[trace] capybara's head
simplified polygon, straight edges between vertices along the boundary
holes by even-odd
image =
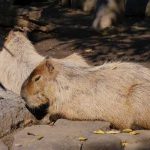
[[[54,65],[50,59],[46,59],[41,63],[34,69],[30,75],[23,84],[21,90],[21,95],[22,97],[25,101],[28,107],[33,109],[35,108],[39,108],[44,105],[49,105],[53,102],[55,98],[54,93],[55,93],[55,89],[53,85],[53,82],[55,78],[56,77],[58,72]]]

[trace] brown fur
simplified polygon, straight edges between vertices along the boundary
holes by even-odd
[[[108,63],[101,66],[93,67],[85,67],[77,66],[63,62],[61,62],[51,58],[50,60],[45,60],[38,66],[34,70],[29,77],[24,83],[22,87],[21,94],[30,108],[37,108],[42,105],[47,103],[49,106],[48,112],[51,117],[59,115],[63,118],[74,120],[103,120],[111,122],[114,125],[119,128],[133,128],[134,126],[138,126],[146,128],[150,128],[150,74],[150,70],[138,64],[132,63]]]

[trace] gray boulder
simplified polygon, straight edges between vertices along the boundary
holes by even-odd
[[[31,123],[35,122],[35,119],[28,110],[25,106],[25,104],[23,100],[17,95],[10,91],[5,90],[1,88],[0,89],[0,123],[0,137],[6,135],[16,129],[19,128],[23,127]]]
[[[6,145],[4,145],[4,144],[0,139],[0,150],[8,150],[8,149]]]
[[[93,132],[95,130],[101,129],[105,130],[109,129],[110,123],[99,121],[70,121],[61,119],[56,122],[54,126],[43,125],[37,126],[28,127],[16,133],[14,137],[13,150],[34,150],[32,149],[40,150],[44,149],[45,150],[80,150],[80,149],[84,150],[88,149],[85,147],[93,147],[93,148],[89,150],[95,150],[93,146],[93,145],[97,145],[102,148],[98,150],[102,150],[105,147],[107,147],[107,150],[111,150],[113,148],[116,150],[121,150],[121,144],[120,140],[109,135],[105,137],[103,137],[99,135],[94,135]],[[84,141],[79,141],[79,137],[84,137],[88,139]],[[108,142],[110,142],[108,146],[103,146]]]

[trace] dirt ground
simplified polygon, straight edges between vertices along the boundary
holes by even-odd
[[[60,58],[74,52],[78,52],[82,54],[88,61],[95,65],[101,64],[107,61],[111,61],[115,60],[120,61],[149,62],[150,60],[150,18],[149,20],[143,17],[141,18],[131,18],[133,17],[124,18],[122,24],[103,31],[97,32],[92,29],[91,26],[93,20],[93,16],[84,13],[78,10],[64,9],[60,8],[60,6],[55,7],[53,5],[46,8],[43,13],[43,18],[49,22],[55,23],[56,28],[46,35],[42,33],[38,33],[36,32],[32,33],[31,38],[39,52],[45,55],[49,54],[49,55]]]
[[[43,55],[50,55],[54,57],[60,58],[68,55],[74,52],[77,52],[84,56],[87,61],[92,64],[97,65],[101,64],[107,61],[130,61],[146,63],[150,63],[150,19],[144,18],[145,17],[139,18],[132,17],[124,18],[122,23],[115,26],[109,29],[97,32],[92,29],[91,26],[94,17],[79,10],[75,10],[67,8],[63,8],[59,5],[56,5],[55,0],[50,2],[42,5],[35,5],[39,8],[44,8],[40,19],[53,24],[54,28],[53,30],[47,33],[36,31],[29,33],[29,38],[34,44],[39,53]],[[9,29],[3,28],[1,26],[0,30],[1,46],[2,46],[5,35]]]

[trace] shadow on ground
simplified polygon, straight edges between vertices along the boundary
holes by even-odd
[[[53,3],[44,9],[43,13],[42,18],[48,22],[55,24],[55,28],[50,32],[45,34],[45,33],[35,31],[30,34],[30,38],[35,42],[35,45],[39,52],[44,55],[51,55],[58,58],[63,57],[70,54],[70,53],[77,52],[81,53],[84,57],[93,62],[95,65],[103,63],[105,61],[120,60],[141,62],[145,62],[150,61],[150,20],[146,18],[141,18],[129,17],[124,19],[122,24],[119,25],[106,30],[97,32],[92,29],[91,26],[93,20],[93,16],[82,12],[79,10],[74,10],[63,8],[59,5]]]
[[[52,23],[54,25],[54,29],[47,33],[42,32],[38,31],[34,31],[29,34],[29,38],[34,42],[35,46],[39,52],[43,55],[50,55],[59,58],[66,56],[74,52],[78,52],[82,54],[86,58],[95,65],[101,64],[106,61],[111,61],[115,60],[120,61],[127,61],[146,62],[150,62],[150,19],[145,18],[143,17],[139,18],[133,17],[128,17],[124,18],[123,23],[117,26],[101,31],[97,32],[92,29],[91,26],[94,16],[90,15],[79,10],[75,10],[67,8],[63,8],[57,4],[57,0],[52,0],[48,3],[45,3],[32,6],[43,9],[41,19],[48,23]],[[4,29],[0,29],[0,33]]]

